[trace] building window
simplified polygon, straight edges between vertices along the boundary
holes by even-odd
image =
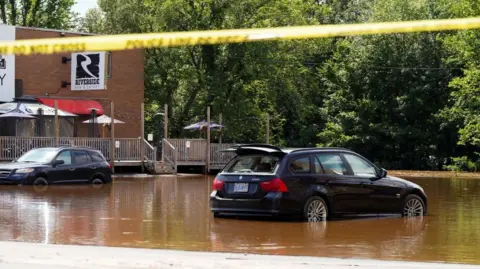
[[[108,79],[112,77],[112,54],[111,52],[107,52],[106,55],[106,76]]]

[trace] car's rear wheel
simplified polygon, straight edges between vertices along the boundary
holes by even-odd
[[[402,215],[407,217],[422,216],[425,214],[425,203],[418,195],[412,194],[406,197],[403,208]]]
[[[91,180],[91,185],[95,188],[101,188],[103,185],[104,184],[104,180],[103,179],[99,177],[96,177]]]
[[[316,196],[309,198],[304,207],[304,218],[309,222],[313,222],[326,221],[329,215],[328,216],[329,213],[327,204],[323,198]]]

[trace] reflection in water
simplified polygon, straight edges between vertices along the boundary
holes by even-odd
[[[464,262],[480,264],[480,232],[480,180],[413,179],[423,187],[429,196],[429,216],[412,218],[389,217],[383,218],[356,218],[317,223],[306,223],[295,221],[249,219],[213,219],[210,213],[208,201],[211,179],[197,178],[124,180],[97,188],[85,185],[65,186],[55,186],[44,189],[36,189],[32,187],[2,186],[0,190],[0,240],[25,241],[29,242],[118,246],[257,253],[270,254],[324,256],[430,261]]]

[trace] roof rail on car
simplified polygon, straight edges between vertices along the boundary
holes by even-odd
[[[73,146],[73,147],[84,148],[91,149],[95,149],[95,148],[88,146],[75,146],[77,145]]]
[[[276,146],[270,144],[258,143],[253,143],[249,144],[239,144],[233,145],[226,149],[220,150],[220,152],[235,152],[235,151],[243,148],[250,147],[264,148],[271,149],[281,152],[283,152],[282,149]]]
[[[282,149],[278,147],[271,144],[261,143],[253,143],[249,144],[238,144],[230,147],[234,148],[251,147],[259,147],[268,148],[280,151],[282,151]]]
[[[57,145],[57,147],[70,147],[73,145],[67,144],[61,144]]]
[[[58,145],[58,147],[65,148],[82,148],[95,149],[95,148],[88,146],[75,145],[67,144],[60,144],[62,145]]]
[[[346,148],[338,147],[311,147],[309,148],[296,148],[291,150],[290,152],[306,151],[315,150],[339,150],[352,151]]]

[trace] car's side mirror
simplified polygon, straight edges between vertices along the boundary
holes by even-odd
[[[58,167],[56,166],[63,165],[65,163],[64,160],[55,160],[52,165],[54,167]]]
[[[386,170],[383,168],[381,168],[379,173],[379,177],[382,178],[386,177],[387,175],[387,170]]]

